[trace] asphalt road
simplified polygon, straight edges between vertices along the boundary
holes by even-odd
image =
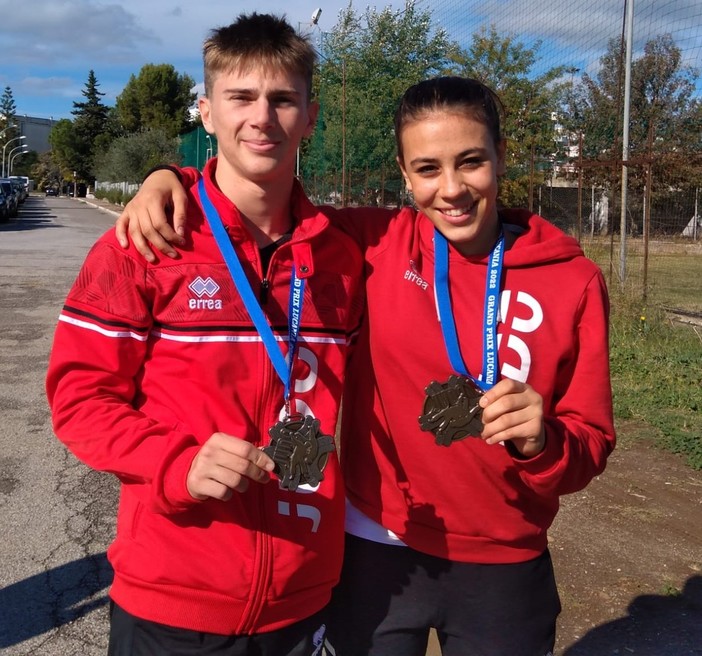
[[[32,196],[25,201],[18,218],[0,226],[0,532],[0,654],[54,656],[81,655],[90,656],[107,653],[107,588],[112,577],[104,552],[113,534],[118,485],[112,477],[96,473],[79,463],[53,435],[44,389],[45,368],[60,307],[91,244],[114,223],[114,217],[77,199]]]

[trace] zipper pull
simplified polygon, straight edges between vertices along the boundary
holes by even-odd
[[[260,285],[259,302],[260,300],[261,305],[266,305],[268,296],[268,291],[270,287],[270,283],[268,279],[265,278],[261,280]]]

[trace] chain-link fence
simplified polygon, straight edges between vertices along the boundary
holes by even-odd
[[[620,283],[637,284],[645,297],[651,281],[648,270],[649,239],[674,239],[702,249],[702,214],[700,203],[702,179],[702,3],[697,0],[552,0],[548,3],[507,0],[408,0],[403,8],[343,10],[329,33],[314,25],[303,27],[319,52],[320,66],[313,85],[321,113],[315,132],[299,151],[296,172],[312,199],[321,203],[397,206],[408,201],[396,161],[391,115],[404,88],[428,76],[450,73],[480,78],[499,92],[506,109],[504,130],[508,145],[508,170],[500,190],[504,205],[529,207],[580,239],[609,242],[610,257],[605,266]],[[200,127],[181,138],[182,165],[201,167],[216,151],[216,141]]]
[[[506,108],[505,134],[511,159],[503,186],[503,203],[529,207],[580,239],[596,238],[612,240],[610,270],[620,277],[636,276],[646,281],[645,258],[627,268],[618,260],[627,258],[628,250],[649,252],[644,245],[649,239],[676,239],[699,246],[702,233],[700,202],[702,177],[702,4],[697,0],[554,0],[544,3],[509,0],[415,0],[398,9],[348,13],[329,33],[311,25],[308,32],[321,53],[315,91],[322,108],[315,136],[304,146],[298,172],[309,194],[318,202],[394,205],[407,201],[394,157],[392,114],[384,95],[389,88],[395,103],[408,82],[446,72],[481,78],[500,93]],[[419,59],[429,60],[433,42],[415,30],[427,14],[432,20],[426,33],[446,35],[449,51],[409,70]],[[408,33],[416,45],[415,51],[403,50]],[[376,123],[377,106],[384,106],[384,114]]]

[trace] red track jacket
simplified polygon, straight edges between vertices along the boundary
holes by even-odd
[[[269,442],[268,430],[279,418],[283,405],[283,386],[245,309],[191,189],[188,244],[177,261],[163,258],[151,266],[133,248],[122,250],[110,229],[92,248],[60,314],[46,383],[56,434],[77,457],[95,469],[114,473],[122,483],[116,537],[107,554],[116,574],[110,596],[130,613],[152,621],[194,630],[225,634],[249,634],[277,629],[313,614],[327,603],[340,571],[343,542],[343,490],[334,453],[318,489],[300,488],[294,493],[280,488],[275,479],[264,485],[252,483],[246,493],[234,493],[231,501],[195,501],[186,490],[186,475],[199,446],[218,430],[263,446]],[[296,187],[291,208],[297,221],[292,240],[275,251],[263,286],[259,253],[232,203],[220,193],[206,172],[208,194],[219,211],[255,293],[269,286],[262,305],[282,349],[286,349],[288,296],[292,264],[307,277],[293,396],[298,411],[315,414],[326,434],[335,434],[349,337],[360,321],[363,300],[358,290],[363,260],[354,242],[329,224],[327,218]]]
[[[395,214],[379,211],[369,220],[369,211],[348,210],[336,224],[354,236],[365,252],[367,312],[348,372],[341,439],[342,468],[349,502],[418,551],[458,561],[485,563],[509,563],[533,559],[547,547],[547,531],[558,509],[560,495],[580,490],[603,469],[615,442],[608,359],[608,297],[600,268],[584,257],[577,242],[540,217],[516,210],[502,212],[503,224],[517,238],[505,252],[498,322],[498,359],[500,375],[529,383],[543,396],[547,440],[544,452],[529,460],[514,459],[506,448],[469,437],[448,447],[435,445],[434,436],[419,429],[426,387],[433,379],[444,383],[452,372],[437,316],[434,288],[433,224],[411,208]],[[469,371],[477,376],[482,370],[483,324],[487,256],[465,257],[450,249],[450,290],[461,352]]]

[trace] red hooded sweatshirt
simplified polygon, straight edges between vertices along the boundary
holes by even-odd
[[[557,511],[560,495],[578,491],[603,470],[615,443],[608,357],[608,296],[600,269],[584,256],[577,242],[539,216],[523,211],[505,211],[500,218],[512,238],[504,256],[498,323],[498,358],[500,375],[528,383],[543,397],[546,438],[545,451],[530,459],[513,458],[507,448],[469,437],[448,447],[436,445],[433,434],[419,430],[418,417],[422,413],[426,386],[432,381],[445,382],[453,372],[438,321],[434,285],[434,227],[427,218],[408,208],[394,214],[378,211],[371,221],[367,212],[346,211],[338,224],[358,241],[365,253],[367,311],[347,375],[342,430],[341,464],[348,498],[352,505],[418,551],[458,561],[482,563],[511,563],[535,558],[547,547],[547,531]],[[469,372],[476,376],[482,371],[483,332],[487,256],[466,257],[449,248],[449,285],[460,349]]]

